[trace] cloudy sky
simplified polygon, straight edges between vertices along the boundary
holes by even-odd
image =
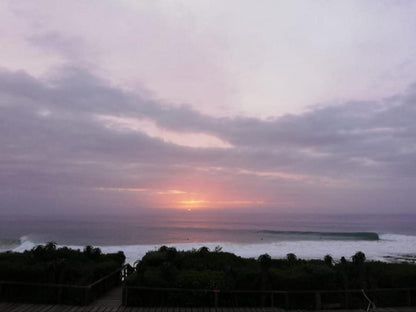
[[[80,212],[115,213],[147,212],[159,209],[211,209],[286,212],[367,213],[413,212],[416,204],[416,13],[416,1],[210,1],[198,0],[152,1],[120,0],[16,1],[0,0],[0,208],[2,212],[23,214]]]

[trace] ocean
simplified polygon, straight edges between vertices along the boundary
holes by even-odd
[[[292,252],[303,259],[322,258],[329,253],[336,260],[343,256],[349,258],[358,251],[363,251],[370,260],[393,261],[408,257],[413,259],[416,254],[416,215],[349,215],[238,213],[191,211],[172,211],[149,214],[126,216],[0,216],[0,251],[22,251],[30,249],[39,244],[54,241],[59,245],[82,249],[86,244],[101,248],[103,252],[115,252],[121,250],[126,254],[127,262],[132,263],[140,259],[147,251],[156,249],[163,245],[173,246],[181,250],[197,249],[203,246],[213,249],[219,245],[223,251],[229,251],[244,257],[257,257],[266,252],[274,258],[281,258]]]

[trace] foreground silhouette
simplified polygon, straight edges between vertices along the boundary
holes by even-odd
[[[288,301],[291,295],[299,307],[321,306],[322,301],[333,303],[333,306],[357,306],[368,305],[368,300],[375,300],[383,306],[396,306],[407,305],[415,301],[416,291],[402,290],[416,288],[416,266],[409,263],[388,263],[376,261],[366,261],[365,253],[359,252],[352,256],[350,261],[343,257],[337,262],[328,254],[323,260],[300,260],[293,254],[288,254],[286,259],[273,259],[267,254],[260,255],[257,259],[246,259],[227,252],[222,252],[220,248],[210,251],[205,247],[189,251],[179,251],[174,248],[162,246],[158,251],[150,251],[136,264],[134,272],[127,278],[125,285],[127,287],[125,304],[134,305],[171,305],[208,306],[216,305],[219,297],[221,306],[237,305],[242,306],[274,305],[276,301]],[[392,290],[381,294],[375,293],[381,289]],[[364,297],[362,290],[367,290]]]

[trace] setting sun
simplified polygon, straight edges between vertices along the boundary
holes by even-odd
[[[205,200],[198,200],[193,199],[189,200],[184,200],[180,201],[180,206],[187,209],[189,211],[193,209],[207,207],[207,205],[209,202]]]

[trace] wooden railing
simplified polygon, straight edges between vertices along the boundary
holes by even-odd
[[[290,309],[323,309],[346,308],[364,308],[368,306],[368,302],[361,289],[339,290],[322,290],[314,291],[310,290],[300,291],[284,291],[228,290],[192,289],[168,288],[156,288],[129,286],[123,285],[123,305],[132,306],[191,306],[222,307],[276,307]],[[410,288],[396,288],[394,289],[373,289],[365,290],[365,294],[378,306],[411,306],[416,304],[416,289]]]
[[[366,289],[364,297],[362,289],[338,290],[307,290],[303,291],[243,290],[190,289],[170,288],[157,288],[130,286],[123,284],[122,301],[125,306],[185,306],[226,307],[276,307],[290,309],[361,308],[367,307],[368,303],[366,296],[377,306],[416,306],[416,288]],[[108,290],[121,283],[128,271],[125,266],[112,272],[89,285],[84,286],[61,284],[27,283],[23,282],[0,281],[0,301],[85,305],[90,303]]]
[[[91,284],[83,286],[63,284],[37,283],[6,281],[0,281],[0,301],[24,302],[37,303],[72,304],[75,305],[84,305],[88,304],[110,289],[121,284],[122,273],[124,269],[124,266],[110,273]]]

